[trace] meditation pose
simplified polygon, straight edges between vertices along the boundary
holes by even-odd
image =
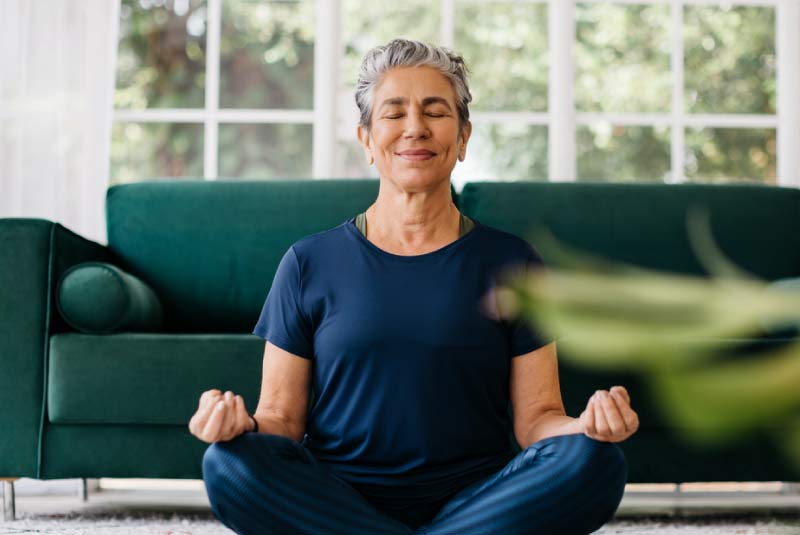
[[[544,269],[539,254],[525,239],[463,216],[452,200],[450,176],[457,160],[464,161],[472,127],[467,106],[471,100],[463,58],[448,49],[398,38],[367,53],[362,63],[355,96],[360,112],[357,134],[368,161],[376,166],[380,181],[378,197],[366,210],[335,227],[297,240],[283,255],[253,333],[265,339],[261,396],[252,416],[238,394],[211,389],[203,394],[188,427],[196,437],[211,444],[203,457],[203,476],[214,515],[239,534],[445,535],[583,534],[595,531],[612,518],[623,496],[628,464],[618,443],[638,430],[638,417],[623,386],[596,391],[578,418],[566,416],[559,385],[556,344],[526,320],[501,318],[493,291],[506,268]],[[512,436],[522,451],[512,448]]]

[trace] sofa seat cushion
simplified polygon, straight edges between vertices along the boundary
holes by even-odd
[[[200,395],[210,389],[231,390],[243,396],[248,410],[253,413],[257,405],[260,386],[264,341],[251,334],[173,334],[123,333],[107,335],[68,334],[55,335],[50,339],[47,403],[49,421],[54,423],[95,424],[186,425],[197,408]]]

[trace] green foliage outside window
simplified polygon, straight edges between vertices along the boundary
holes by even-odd
[[[667,5],[580,3],[576,4],[576,105],[579,112],[669,113],[672,100],[670,11]],[[313,103],[314,0],[226,0],[222,1],[219,104],[221,109],[312,109]],[[686,113],[775,113],[775,11],[774,7],[684,6],[685,106]],[[205,106],[208,9],[207,0],[122,0],[115,108],[123,110],[171,108],[200,110]],[[547,111],[548,58],[547,11],[546,3],[455,1],[455,47],[472,69],[473,111]],[[661,181],[670,175],[669,129],[663,127],[592,124],[577,128],[578,180]],[[362,56],[371,47],[399,36],[439,42],[441,2],[414,0],[393,4],[342,0],[340,85],[351,92]],[[131,180],[162,176],[201,176],[203,124],[138,124],[138,129],[115,125],[112,142],[112,180]],[[686,128],[685,176],[692,181],[749,180],[775,183],[776,129]],[[310,125],[265,125],[258,127],[219,125],[219,175],[270,177],[291,173],[309,177],[311,171]],[[465,180],[493,178],[537,181],[547,177],[547,127],[495,123],[478,125],[468,156],[473,162],[459,170]],[[337,141],[340,170],[347,176],[376,176],[366,165],[349,124]],[[281,162],[280,154],[292,155],[294,162]]]

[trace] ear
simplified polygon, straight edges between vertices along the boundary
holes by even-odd
[[[372,157],[372,148],[370,134],[368,129],[359,124],[357,127],[357,136],[361,145],[364,150],[367,161]]]
[[[458,148],[458,160],[462,162],[465,158],[467,144],[470,138],[472,130],[472,123],[468,120],[463,127],[459,135]]]

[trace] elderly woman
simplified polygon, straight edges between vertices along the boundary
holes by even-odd
[[[203,459],[203,475],[213,511],[224,524],[241,534],[453,534],[590,533],[611,519],[622,497],[627,477],[626,459],[617,444],[636,431],[639,423],[624,387],[596,391],[579,418],[567,417],[561,398],[555,346],[525,322],[503,320],[492,303],[492,287],[503,269],[518,266],[541,268],[541,257],[525,240],[461,215],[450,195],[450,176],[457,159],[464,160],[471,131],[468,108],[471,99],[463,59],[447,49],[407,40],[394,40],[369,52],[362,63],[356,96],[361,115],[357,133],[368,160],[376,165],[380,178],[379,196],[367,210],[334,228],[305,237],[293,244],[282,258],[254,332],[266,340],[261,395],[255,414],[250,417],[240,396],[213,390],[204,393],[189,426],[193,434],[211,444]],[[508,437],[511,430],[523,450],[516,455]],[[310,386],[317,395],[307,415]]]

